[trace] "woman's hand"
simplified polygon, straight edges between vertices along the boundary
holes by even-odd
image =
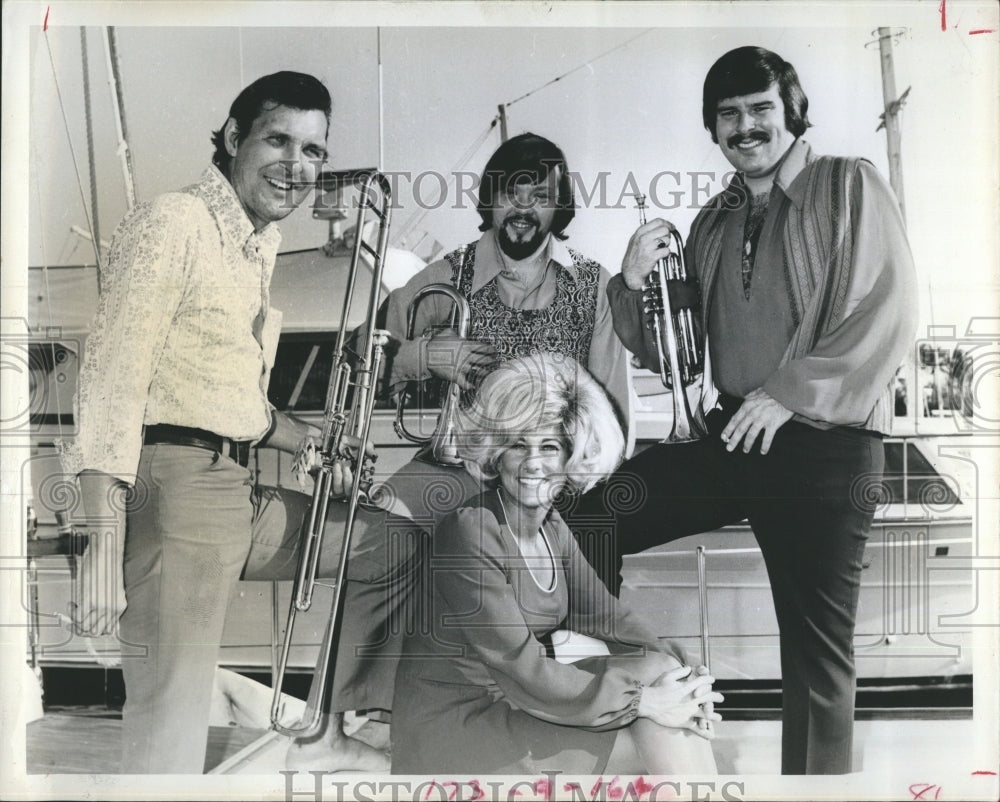
[[[644,687],[638,710],[639,716],[648,718],[661,726],[689,730],[707,739],[714,738],[714,730],[710,727],[703,727],[702,722],[720,721],[721,717],[708,706],[724,701],[724,696],[710,689],[715,679],[708,674],[694,672],[690,666],[680,666],[662,675],[651,684]]]

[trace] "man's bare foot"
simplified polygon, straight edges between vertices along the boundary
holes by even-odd
[[[320,770],[333,772],[342,771],[354,771],[368,773],[388,773],[392,765],[387,753],[346,735],[342,735],[331,741],[328,737],[320,737],[310,740],[295,740],[289,746],[285,761],[286,769],[300,771]]]

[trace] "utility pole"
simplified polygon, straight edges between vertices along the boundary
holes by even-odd
[[[892,36],[889,28],[878,27],[884,109],[882,116],[883,124],[886,130],[890,183],[896,195],[904,222],[906,221],[901,156],[901,135],[898,116],[909,89],[904,94],[901,98],[897,98],[893,63]]]
[[[505,108],[505,104],[499,104],[498,108],[500,124],[500,132],[501,142],[507,141],[508,137],[506,113]]]

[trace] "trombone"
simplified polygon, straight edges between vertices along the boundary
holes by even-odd
[[[692,414],[685,387],[695,382],[703,370],[703,346],[695,329],[693,316],[690,309],[670,310],[668,280],[687,280],[682,238],[675,230],[671,230],[669,242],[663,243],[667,255],[658,260],[655,268],[647,277],[643,290],[643,310],[649,319],[647,325],[653,329],[657,346],[660,376],[664,386],[672,390],[673,408],[673,421],[670,433],[663,442],[684,442],[701,439],[708,433],[699,405]],[[646,223],[645,195],[635,195],[641,225]]]
[[[391,187],[385,176],[374,170],[363,175],[353,252],[345,293],[344,303],[327,390],[321,439],[318,451],[320,462],[308,518],[308,527],[303,533],[293,591],[282,649],[273,682],[273,695],[270,715],[272,728],[283,735],[294,737],[312,737],[320,730],[323,704],[333,667],[331,661],[342,601],[351,538],[359,506],[370,506],[375,457],[366,452],[375,397],[375,389],[389,333],[375,328],[391,214]],[[310,609],[315,589],[335,467],[338,460],[346,461],[352,470],[354,481],[348,496],[343,542],[334,587],[334,597],[315,671],[316,688],[298,726],[290,727],[280,724],[283,708],[281,693],[292,641],[296,614]],[[372,259],[373,272],[365,326],[357,353],[344,346],[362,250]],[[369,210],[379,222],[375,249],[364,241],[364,227]]]

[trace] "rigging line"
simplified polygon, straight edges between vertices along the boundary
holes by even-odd
[[[99,276],[103,271],[103,264],[99,249],[99,242],[96,237],[93,223],[84,194],[83,185],[64,102],[62,96],[57,73],[47,31],[43,33],[51,67],[58,101],[67,136],[71,158],[73,165],[84,213],[92,240]]]
[[[467,164],[470,159],[475,155],[497,125],[498,117],[495,117],[463,154],[455,165],[451,168],[450,177],[445,186],[444,197],[447,197],[448,191],[453,183],[458,171]],[[416,211],[400,226],[394,239],[396,243],[401,242],[423,219],[429,212],[431,208],[421,208]]]
[[[64,264],[75,250],[78,246],[78,236],[71,227],[65,236],[62,246],[57,251],[56,264]]]
[[[100,225],[96,168],[93,129],[93,120],[91,99],[90,72],[88,54],[86,26],[80,26],[81,44],[81,54],[83,74],[83,97],[84,101],[90,188],[92,213],[94,224],[94,233],[99,249],[100,237]],[[100,284],[101,278],[98,274],[98,289],[100,292]]]
[[[44,286],[44,295],[46,302],[46,332],[54,331],[55,326],[52,315],[52,294],[49,277],[49,265],[45,243],[45,237],[43,232],[39,239],[42,262],[42,274]],[[44,232],[44,216],[42,209],[42,196],[40,182],[39,171],[35,170],[33,174],[36,188],[37,208],[39,219],[39,231]],[[56,417],[56,426],[60,440],[65,436],[60,395],[57,388],[55,393]],[[49,346],[53,377],[56,373],[57,363],[56,343],[54,339],[49,339]],[[37,154],[37,143],[33,143],[32,147],[34,163],[38,163]],[[38,321],[41,327],[41,308]],[[44,409],[40,411],[44,414]]]
[[[626,48],[630,44],[639,38],[651,32],[652,29],[648,29],[625,41],[568,71],[550,80],[544,84],[502,105],[508,107],[532,95],[574,73],[586,67],[618,50]]]
[[[475,154],[497,124],[497,118],[494,118],[491,122],[478,136],[462,155],[457,162],[451,169],[449,179],[446,183],[445,196],[455,179],[456,174]],[[418,210],[400,226],[396,241],[400,241],[426,216],[430,209],[424,208]]]

